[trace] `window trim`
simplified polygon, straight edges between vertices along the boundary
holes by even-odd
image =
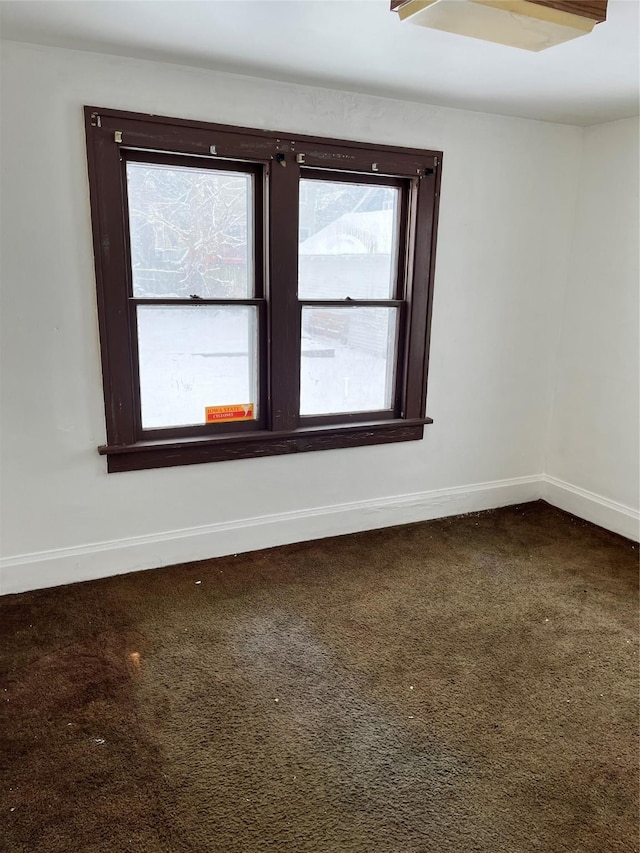
[[[425,410],[442,153],[276,132],[89,107],[85,107],[85,117],[107,439],[98,451],[107,457],[107,470],[111,472],[421,439],[425,425],[432,423]],[[256,225],[256,270],[263,239],[266,255],[264,290],[257,289],[254,299],[237,302],[263,302],[260,354],[263,359],[271,352],[260,378],[262,402],[270,402],[257,424],[216,425],[216,432],[191,427],[144,431],[143,441],[136,429],[137,368],[128,273],[129,262],[124,200],[126,196],[122,148],[133,151],[132,159],[167,155],[212,158],[211,146],[215,146],[215,163],[233,162],[238,170],[264,170],[268,192],[255,195],[261,212]],[[331,180],[352,180],[361,176],[364,182],[407,186],[398,245],[403,247],[406,287],[404,295],[398,292],[398,281],[391,296],[402,299],[408,317],[400,325],[397,368],[402,410],[299,417],[299,353],[301,306],[314,300],[297,300],[297,228],[274,228],[268,240],[269,222],[289,216],[298,206],[298,180],[319,175]],[[393,300],[356,300],[355,305],[380,302],[390,305]],[[275,165],[283,155],[290,169]],[[284,372],[288,375],[285,384],[274,380]]]

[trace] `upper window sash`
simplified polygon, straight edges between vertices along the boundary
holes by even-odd
[[[124,203],[127,209],[125,220],[131,261],[129,295],[135,298],[193,298],[225,301],[258,299],[264,297],[263,228],[264,167],[237,161],[144,152],[121,147],[124,170]],[[235,288],[203,289],[196,276],[186,277],[179,293],[166,292],[167,288],[146,292],[137,278],[135,264],[137,247],[134,232],[137,218],[144,225],[154,201],[149,190],[142,186],[139,190],[131,179],[141,174],[150,177],[161,186],[156,188],[158,196],[176,194],[174,209],[171,209],[171,197],[167,198],[167,206],[161,208],[168,243],[180,245],[180,239],[173,239],[172,231],[184,231],[193,223],[180,220],[180,190],[190,191],[191,176],[200,177],[205,190],[219,192],[224,183],[233,184],[235,176],[238,186],[227,192],[227,202],[235,203],[236,211],[231,211],[228,220],[235,214],[235,221],[214,223],[210,228],[211,234],[203,233],[214,212],[214,200],[197,199],[202,223],[203,253],[217,248],[221,260],[243,254],[246,267],[246,281],[238,282]],[[231,246],[215,246],[216,238],[236,225],[235,242],[244,244],[234,252]],[[211,259],[203,257],[200,264],[211,265]],[[183,185],[171,187],[181,176]],[[208,244],[204,246],[204,239],[208,237]],[[176,278],[181,270],[176,269]],[[167,180],[163,181],[166,172]]]

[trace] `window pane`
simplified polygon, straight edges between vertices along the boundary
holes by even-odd
[[[396,269],[399,192],[397,188],[371,184],[300,180],[299,256],[299,295],[301,299],[393,299]]]
[[[132,162],[127,162],[127,173],[133,293],[137,297],[187,297],[195,295],[205,298],[250,298],[254,293],[253,276],[251,222],[253,207],[252,175],[206,169],[171,167]]]
[[[255,418],[258,404],[257,379],[257,309],[252,306],[144,306],[137,309],[142,426],[146,429],[204,424],[206,407],[252,405]]]
[[[385,410],[392,408],[396,356],[397,326],[398,312],[396,308],[363,307],[313,308],[302,309],[301,380],[301,414],[305,415]]]

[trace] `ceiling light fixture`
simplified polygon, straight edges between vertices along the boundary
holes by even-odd
[[[397,12],[401,20],[426,27],[532,51],[540,51],[590,33],[596,24],[606,20],[607,0],[391,0],[391,10]]]

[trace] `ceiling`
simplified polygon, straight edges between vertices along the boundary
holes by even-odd
[[[639,24],[640,0],[609,0],[608,21],[597,26],[592,34],[536,54],[403,23],[389,11],[388,0],[124,0],[2,0],[0,7],[1,36],[6,39],[178,63],[306,84],[311,84],[446,106],[581,125],[587,125],[639,114]]]

